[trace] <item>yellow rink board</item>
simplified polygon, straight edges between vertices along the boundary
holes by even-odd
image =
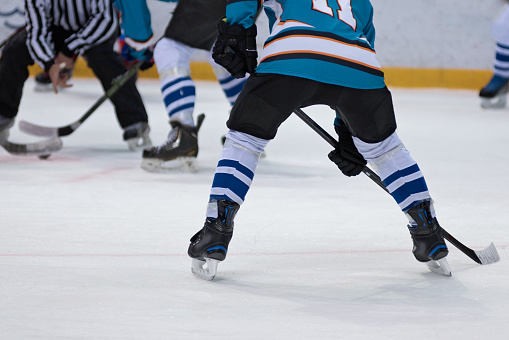
[[[492,70],[456,69],[423,69],[401,68],[383,68],[388,86],[412,88],[440,88],[463,89],[479,89],[487,83],[492,74]],[[211,67],[207,62],[191,62],[191,75],[194,80],[214,80],[216,79]],[[83,59],[79,58],[76,64],[73,77],[94,77],[93,73],[88,67]],[[140,72],[140,78],[159,78],[155,66],[148,70]],[[31,77],[41,71],[39,65],[34,65],[29,68]]]

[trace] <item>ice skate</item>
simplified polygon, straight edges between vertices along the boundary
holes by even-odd
[[[507,101],[507,96],[509,89],[508,83],[509,79],[494,75],[493,77],[487,85],[481,89],[479,95],[481,98],[481,107],[487,109],[498,109],[505,108]]]
[[[442,230],[436,218],[431,215],[431,201],[425,201],[405,211],[411,221],[408,226],[413,242],[413,253],[416,259],[420,262],[424,262],[432,272],[447,276],[451,276],[451,270],[445,257],[448,255],[448,249],[442,234]]]
[[[213,218],[207,217],[203,228],[199,231],[191,238],[189,247],[188,254],[192,259],[192,273],[201,278],[207,280],[213,280],[217,272],[217,266],[219,262],[224,260],[227,254],[228,246],[233,234],[233,230],[234,224],[233,220],[240,206],[234,202],[226,200],[220,200],[214,203],[217,204],[218,218]]]
[[[146,147],[150,147],[152,144],[149,136],[150,128],[147,122],[139,122],[129,126],[124,129],[123,140],[127,142],[129,150],[134,151],[140,148]]]
[[[177,122],[171,122],[172,129],[169,134],[166,142],[159,146],[150,148],[143,151],[141,167],[145,170],[151,172],[163,172],[181,170],[193,172],[197,170],[196,159],[199,151],[197,137],[199,129],[204,118],[202,113],[198,118],[198,122],[196,127],[187,126]]]
[[[9,135],[9,131],[10,129],[14,124],[15,119],[13,118],[8,118],[1,115],[0,116],[0,143],[1,141],[5,141],[8,139]]]

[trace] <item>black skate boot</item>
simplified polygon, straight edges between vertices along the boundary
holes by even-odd
[[[199,231],[191,238],[188,250],[188,255],[193,258],[192,271],[196,276],[203,278],[207,280],[211,280],[215,277],[217,270],[217,266],[219,262],[224,260],[227,254],[228,246],[232,237],[234,224],[233,220],[240,206],[234,202],[226,200],[220,200],[216,202],[218,211],[218,218],[206,218],[203,228]],[[204,267],[206,263],[207,268]]]
[[[488,109],[496,109],[505,108],[507,101],[507,95],[509,91],[509,84],[508,86],[509,79],[494,75],[487,85],[484,86],[480,91],[479,95],[481,98],[481,107]]]
[[[44,72],[37,74],[35,78],[35,89],[33,89],[37,92],[48,92],[53,90],[52,87],[52,83],[50,78],[47,72]]]
[[[146,147],[150,147],[152,144],[149,136],[150,128],[147,122],[139,122],[126,127],[123,131],[123,140],[127,142],[129,150],[134,151],[139,148]]]
[[[156,172],[167,170],[172,170],[176,168],[181,167],[194,172],[196,169],[195,161],[198,154],[198,143],[197,138],[198,128],[184,125],[178,122],[171,122],[172,129],[168,137],[167,141],[160,146],[147,149],[143,151],[141,167],[147,171]],[[179,166],[173,167],[163,167],[163,163],[178,159],[180,162]]]
[[[406,211],[413,221],[408,226],[413,242],[413,253],[416,259],[420,262],[425,262],[430,270],[447,276],[451,275],[449,266],[445,258],[448,254],[448,249],[442,234],[442,230],[436,218],[431,216],[431,201],[425,201],[413,207]]]
[[[38,74],[37,74],[35,78],[35,86],[34,90],[37,92],[46,92],[53,91],[52,83],[48,73],[46,72],[42,72]],[[73,71],[72,69],[70,70],[65,70],[68,76],[68,79],[70,79],[72,75]],[[58,87],[59,90],[62,90],[64,88]]]

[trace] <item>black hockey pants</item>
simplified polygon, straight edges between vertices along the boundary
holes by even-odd
[[[0,61],[0,115],[10,118],[16,117],[21,100],[23,87],[29,75],[27,67],[34,64],[26,45],[26,32],[20,32],[4,47]],[[84,56],[89,66],[100,81],[105,91],[109,89],[114,79],[127,71],[119,54],[114,51],[112,47],[117,37],[113,36],[108,40],[89,49]],[[134,76],[111,97],[116,113],[119,124],[124,128],[135,123],[148,121],[147,114],[140,95],[136,87],[136,80]],[[55,34],[54,39],[59,35]]]

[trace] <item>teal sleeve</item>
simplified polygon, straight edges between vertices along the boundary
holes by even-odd
[[[153,36],[153,32],[151,26],[151,15],[145,0],[114,0],[115,5],[121,13],[121,27],[126,38],[131,38],[138,46],[132,46],[134,47],[141,48],[145,45],[149,45]]]
[[[239,24],[247,28],[251,27],[255,22],[255,17],[258,10],[260,6],[260,1],[256,0],[246,0],[244,1],[238,1],[232,2],[228,1],[226,11],[227,24],[231,25],[235,24]]]

